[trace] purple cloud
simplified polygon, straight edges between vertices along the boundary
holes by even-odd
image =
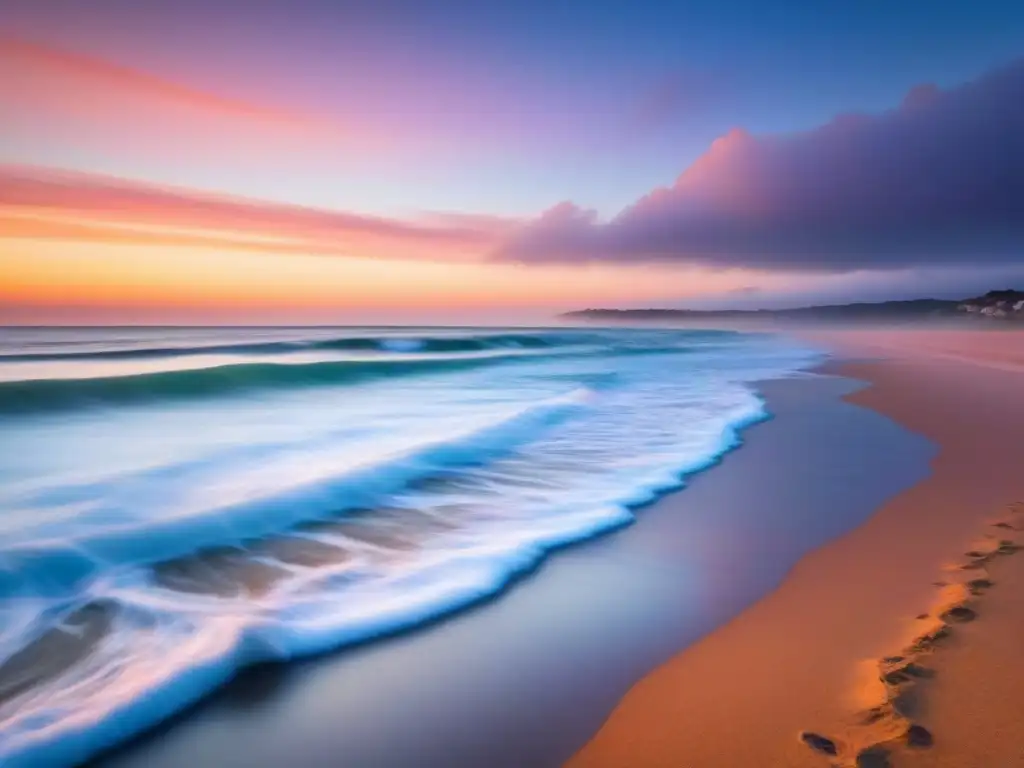
[[[955,89],[942,90],[930,84],[913,88],[898,108],[878,116],[844,115],[816,129],[800,134],[760,137],[737,129],[718,139],[671,187],[656,189],[605,223],[594,214],[567,201],[546,212],[498,249],[497,257],[527,261],[670,261],[714,267],[831,272],[983,263],[1018,263],[1024,260],[1024,59]]]

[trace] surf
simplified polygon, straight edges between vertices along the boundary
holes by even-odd
[[[117,743],[201,698],[248,664],[320,653],[406,629],[496,595],[553,550],[632,523],[639,507],[709,467],[741,444],[743,429],[770,416],[756,390],[760,379],[792,375],[819,359],[814,351],[764,336],[678,331],[535,331],[460,333],[459,339],[500,339],[492,350],[425,350],[420,341],[444,336],[428,329],[283,332],[155,331],[68,338],[55,331],[4,347],[2,353],[83,348],[87,356],[55,364],[81,367],[79,378],[19,383],[50,390],[30,408],[0,409],[5,440],[17,449],[0,454],[0,760],[10,766],[65,765]],[[284,346],[270,364],[245,350],[228,366],[92,379],[98,351],[183,344],[258,347],[269,339]],[[374,339],[370,352],[296,351],[301,344]],[[292,355],[375,355],[373,360],[284,363]],[[152,356],[162,364],[189,358]],[[0,360],[0,371],[25,361]]]
[[[35,378],[0,381],[0,415],[33,414],[77,408],[143,404],[161,401],[220,396],[278,388],[309,388],[360,383],[382,378],[463,369],[498,362],[500,355],[374,359],[307,360],[260,362],[197,361],[194,367],[180,367],[180,357],[171,364],[171,369],[151,372],[132,372],[105,376],[83,372],[74,377]],[[504,356],[506,360],[515,358],[515,352]]]

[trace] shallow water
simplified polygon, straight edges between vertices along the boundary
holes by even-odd
[[[254,668],[185,716],[97,762],[98,768],[177,768],[213,764],[225,768],[335,768],[407,768],[467,766],[556,768],[562,764],[596,732],[632,683],[775,588],[802,555],[860,524],[885,500],[927,476],[936,447],[881,416],[838,399],[857,385],[847,380],[812,376],[758,384],[775,418],[744,431],[744,445],[711,470],[691,477],[685,490],[665,496],[636,512],[636,524],[559,552],[492,601],[414,631],[303,662]],[[679,722],[680,729],[699,728],[699,723]]]
[[[555,547],[631,523],[632,507],[672,488],[737,444],[738,429],[769,416],[753,382],[790,374],[818,360],[817,352],[768,336],[709,331],[348,329],[111,329],[99,331],[7,330],[0,345],[0,484],[0,756],[7,765],[65,764],[127,737],[209,692],[243,665],[316,653],[417,624],[493,594]]]

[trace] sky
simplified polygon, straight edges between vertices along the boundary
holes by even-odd
[[[764,307],[932,296],[961,297],[997,287],[1024,287],[1024,3],[986,0],[901,0],[614,2],[608,0],[476,1],[215,0],[0,0],[0,323],[169,323],[492,322],[539,321],[559,311],[595,306]]]

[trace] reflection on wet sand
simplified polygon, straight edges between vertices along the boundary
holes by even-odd
[[[259,597],[269,592],[278,581],[288,576],[288,570],[253,559],[251,553],[245,549],[224,547],[206,550],[194,555],[158,564],[153,569],[155,580],[161,586],[181,592],[214,595],[227,598],[234,597]]]
[[[355,510],[335,519],[303,524],[287,534],[250,542],[238,547],[219,547],[155,565],[153,575],[158,585],[174,591],[228,598],[261,598],[298,572],[308,573],[309,569],[329,569],[335,572],[341,567],[358,563],[369,567],[391,563],[400,558],[412,556],[442,542],[443,536],[459,530],[461,524],[478,518],[470,505],[452,505],[442,510],[426,511],[402,507]]]
[[[59,624],[50,629],[0,665],[0,712],[19,695],[66,672],[88,656],[110,630],[116,609],[112,603],[96,601],[88,604],[72,612]]]

